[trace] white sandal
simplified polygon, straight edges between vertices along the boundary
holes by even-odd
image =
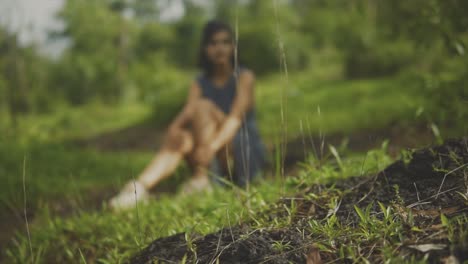
[[[124,210],[134,208],[138,202],[145,202],[149,199],[149,194],[145,187],[141,183],[137,181],[131,181],[125,185],[125,186],[118,195],[112,198],[109,203],[110,207],[114,210]]]
[[[181,189],[181,193],[185,195],[189,194],[206,190],[210,191],[212,188],[209,177],[195,177],[186,181],[183,185]]]

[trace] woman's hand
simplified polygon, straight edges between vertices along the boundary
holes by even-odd
[[[229,143],[234,137],[237,132],[240,128],[242,124],[242,120],[253,104],[253,88],[255,77],[253,73],[249,71],[244,71],[239,78],[239,84],[237,88],[237,94],[230,111],[229,115],[225,119],[218,132],[211,142],[212,148],[216,151],[220,149],[225,145]]]

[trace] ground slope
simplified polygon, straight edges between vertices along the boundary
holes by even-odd
[[[182,233],[169,237],[157,239],[130,260],[129,263],[177,263],[184,261],[191,263],[261,263],[321,263],[338,261],[348,263],[367,261],[379,263],[389,260],[412,262],[420,261],[435,263],[461,263],[467,260],[468,236],[468,138],[457,140],[448,140],[443,145],[410,152],[403,159],[396,162],[377,174],[366,177],[356,177],[331,185],[316,185],[302,188],[295,197],[284,198],[257,219],[243,225],[227,227],[216,232],[205,236]]]

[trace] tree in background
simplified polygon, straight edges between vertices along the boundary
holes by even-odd
[[[5,104],[14,128],[19,115],[33,111],[42,112],[50,110],[48,102],[49,100],[46,89],[49,64],[47,60],[38,55],[34,46],[23,47],[18,42],[18,38],[17,34],[8,32],[8,31],[0,27],[0,94],[6,96],[1,96],[0,103]]]
[[[54,84],[70,102],[76,104],[83,103],[91,99],[98,97],[107,102],[115,102],[119,100],[126,84],[126,73],[129,61],[128,52],[132,43],[129,41],[133,39],[133,30],[131,22],[122,17],[122,9],[117,2],[89,1],[67,0],[63,9],[59,14],[59,18],[64,21],[65,28],[61,35],[70,40],[70,45],[61,58],[56,68]]]
[[[346,79],[388,77],[403,75],[419,80],[421,91],[439,99],[448,97],[455,101],[465,97],[467,69],[466,46],[468,39],[468,3],[463,0],[417,0],[413,1],[397,0],[393,1],[371,0],[300,0],[278,1],[254,0],[232,1],[222,0],[203,3],[195,0],[183,0],[184,15],[172,21],[161,21],[161,12],[172,2],[167,0],[67,0],[58,16],[66,26],[58,35],[71,43],[57,61],[51,61],[37,55],[34,47],[20,48],[4,32],[0,32],[2,45],[0,92],[5,93],[15,87],[15,99],[9,99],[10,107],[14,112],[47,109],[55,100],[75,104],[84,104],[94,100],[115,103],[131,99],[154,105],[158,110],[176,108],[182,99],[165,102],[157,98],[181,98],[195,69],[201,27],[208,19],[217,17],[235,26],[239,36],[240,62],[251,68],[260,76],[278,73],[280,68],[279,42],[284,43],[286,64],[291,72],[304,72],[315,73],[330,64],[337,69],[333,74],[319,75],[326,79]],[[454,105],[440,102],[433,102],[449,109]],[[454,116],[460,109],[452,109],[446,116]]]

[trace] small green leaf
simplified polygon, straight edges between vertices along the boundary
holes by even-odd
[[[449,225],[449,221],[447,217],[443,214],[441,214],[441,222],[443,226],[447,227]]]
[[[332,154],[335,158],[340,168],[343,170],[343,164],[341,159],[339,155],[337,150],[336,149],[333,145],[329,145],[329,148]]]
[[[389,209],[390,207],[387,208],[386,206],[379,201],[378,204],[381,210],[384,215],[384,218],[387,218],[389,214]]]
[[[361,209],[355,205],[354,206],[355,210],[360,218],[363,222],[366,222],[366,218],[365,215]]]

